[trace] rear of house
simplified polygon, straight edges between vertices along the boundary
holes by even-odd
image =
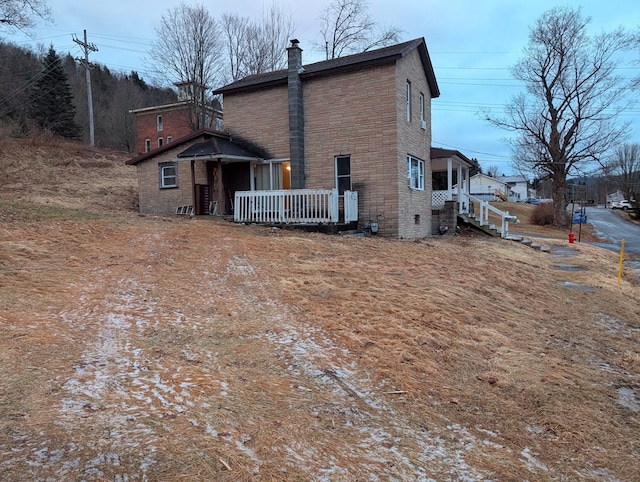
[[[359,224],[366,225],[377,222],[380,234],[404,238],[424,237],[431,234],[430,106],[432,98],[439,94],[423,38],[383,49],[300,67],[302,51],[295,42],[289,49],[290,67],[287,72],[260,74],[236,82],[216,91],[224,96],[224,126],[233,138],[247,139],[268,151],[274,159],[279,159],[291,169],[291,178],[299,174],[300,182],[291,184],[293,188],[322,189],[354,190],[358,192]],[[302,103],[302,127],[296,131],[291,130],[291,106],[297,102]],[[301,160],[292,155],[292,139],[299,136],[293,147],[303,154]],[[299,78],[301,84],[292,90],[291,75]]]

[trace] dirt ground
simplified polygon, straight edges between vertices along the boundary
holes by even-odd
[[[551,255],[514,242],[472,234],[407,241],[351,236],[334,236],[232,224],[217,218],[149,217],[134,213],[123,170],[119,195],[71,210],[74,196],[51,197],[48,202],[8,201],[18,190],[4,191],[0,207],[0,480],[104,480],[339,481],[370,480],[564,480],[637,481],[640,452],[640,291],[637,280],[628,276],[617,282],[617,255],[607,250],[550,239]],[[121,168],[115,163],[100,169],[111,175]]]

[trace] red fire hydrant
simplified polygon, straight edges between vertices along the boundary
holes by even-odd
[[[568,232],[568,241],[571,245],[572,244],[575,242],[576,238],[574,233],[570,232],[569,234]]]

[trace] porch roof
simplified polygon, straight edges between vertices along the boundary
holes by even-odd
[[[230,139],[216,137],[212,137],[202,142],[196,143],[191,146],[177,155],[178,160],[189,159],[223,159],[233,161],[257,161],[262,159],[259,155],[235,143]]]
[[[431,147],[430,152],[432,167],[432,171],[443,171],[447,170],[447,163],[448,159],[452,159],[454,162],[454,166],[460,164],[474,170],[479,168],[479,164],[477,160],[468,158],[458,150]]]

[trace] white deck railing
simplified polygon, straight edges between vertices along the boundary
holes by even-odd
[[[272,223],[295,223],[304,224],[335,223],[339,222],[339,198],[337,189],[327,190],[303,189],[290,190],[236,191],[234,202],[234,221],[239,222]],[[349,222],[358,220],[357,192],[345,191],[344,198],[345,221]]]
[[[509,225],[509,221],[517,221],[517,217],[510,215],[508,211],[501,211],[493,206],[488,202],[462,192],[461,200],[459,207],[461,213],[473,215],[480,225],[480,226],[489,225],[489,212],[492,212],[500,217],[501,222],[501,226],[498,230],[502,238],[508,237]],[[475,213],[470,206],[478,204],[479,213]]]

